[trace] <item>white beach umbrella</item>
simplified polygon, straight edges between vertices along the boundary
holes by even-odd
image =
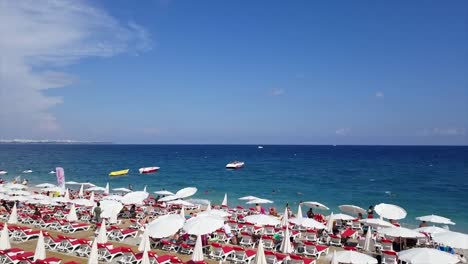
[[[261,240],[260,239],[259,244],[255,258],[253,264],[267,264],[266,257],[265,255],[263,241]]]
[[[114,190],[112,191],[125,192],[131,192],[131,190],[126,188],[116,188],[111,190]]]
[[[43,188],[48,188],[57,187],[56,185],[49,183],[41,183],[43,184],[39,184],[34,187]]]
[[[330,216],[329,214],[328,221],[326,227],[326,229],[328,232],[332,232],[333,230],[333,224],[335,220],[333,213],[333,211]]]
[[[190,198],[192,199],[188,199],[184,200],[194,204],[202,205],[206,205],[211,204],[211,201],[207,199],[198,199]]]
[[[306,202],[302,202],[302,205],[309,206],[307,207],[314,208],[324,210],[328,210],[330,209],[326,206],[318,202],[312,201],[308,201]]]
[[[105,219],[102,219],[102,221],[101,226],[99,230],[98,235],[96,238],[96,241],[99,243],[107,243],[108,239],[107,238],[107,234],[106,223]]]
[[[95,187],[96,185],[92,183],[88,182],[84,182],[86,183],[81,183],[82,185],[90,187]]]
[[[198,235],[197,238],[193,252],[191,259],[191,260],[195,262],[202,261],[204,260],[203,249],[201,237],[201,235]]]
[[[244,218],[246,222],[252,223],[258,225],[273,225],[275,226],[281,224],[281,221],[277,218],[270,215],[258,214],[254,214],[256,215],[251,215],[247,216]]]
[[[143,189],[143,192],[147,192],[147,186],[145,185]]]
[[[80,197],[84,197],[84,186],[82,183],[81,186],[79,190],[78,196]]]
[[[336,254],[336,250],[334,250],[332,254],[331,261],[330,259],[330,264],[339,264],[339,262],[338,262]]]
[[[91,207],[95,205],[95,203],[87,199],[73,199],[75,200],[71,200],[70,203],[77,205],[85,206],[87,207]]]
[[[92,191],[101,192],[105,192],[106,190],[106,188],[98,186],[93,186],[95,187],[91,187],[86,190],[88,191]]]
[[[222,218],[225,218],[231,215],[227,212],[223,210],[216,209],[212,209],[202,212],[201,212],[196,215],[209,215]]]
[[[432,235],[433,241],[437,242],[437,243],[452,247],[452,248],[463,249],[468,249],[468,234],[460,233],[458,232],[448,231],[446,232],[434,234]]]
[[[226,208],[228,204],[227,203],[227,193],[225,193],[225,195],[221,204],[222,206],[226,206]]]
[[[103,200],[101,201],[100,202],[101,214],[101,218],[105,218],[114,219],[114,221],[109,221],[112,223],[116,223],[115,218],[116,220],[117,216],[122,209],[124,205],[120,202],[112,200]]]
[[[188,234],[197,235],[202,235],[211,233],[222,227],[224,225],[224,221],[222,218],[211,216],[196,216],[186,221],[186,222],[183,227],[183,228]]]
[[[134,191],[136,192],[130,192],[123,196],[122,202],[125,204],[137,204],[139,205],[144,204],[144,200],[145,200],[148,198],[149,194],[148,192],[138,191]]]
[[[65,184],[72,185],[80,185],[82,184],[75,181],[68,181],[66,182],[65,183]]]
[[[358,220],[364,225],[373,227],[378,228],[390,227],[394,227],[394,225],[387,221],[377,218],[366,218],[368,219],[364,219]]]
[[[368,252],[371,251],[372,232],[372,228],[370,226],[369,229],[367,231],[364,244],[363,249],[363,250]]]
[[[146,228],[149,232],[148,235],[153,238],[164,238],[173,235],[183,227],[185,220],[181,215],[177,214],[167,214],[169,215],[164,215],[150,222]]]
[[[78,220],[78,218],[76,212],[75,204],[72,203],[71,208],[70,206],[70,210],[66,218],[68,220],[66,221],[73,222]]]
[[[9,238],[8,224],[6,223],[5,223],[1,232],[0,239],[0,250],[6,250],[11,248],[11,246]]]
[[[123,196],[119,195],[108,195],[110,196],[106,196],[101,199],[104,200],[110,200],[117,201],[121,202],[123,200]]]
[[[67,203],[71,201],[71,200],[65,198],[67,197],[52,197],[52,201],[59,203]]]
[[[41,191],[48,192],[50,192],[57,193],[57,192],[61,194],[65,193],[65,190],[63,188],[56,186],[54,187],[50,187],[41,189]]]
[[[334,256],[336,262],[340,263],[355,264],[376,264],[378,263],[377,259],[374,258],[370,256],[356,251],[344,250],[345,251],[340,251],[329,254],[325,256],[326,263],[331,262],[331,260]]]
[[[34,254],[33,262],[34,261],[35,262],[38,260],[42,260],[46,258],[46,253],[44,237],[42,231],[40,231],[39,236]]]
[[[255,196],[245,196],[238,199],[241,200],[252,200],[261,199]]]
[[[442,224],[446,224],[455,225],[455,223],[453,222],[448,218],[436,215],[426,215],[428,216],[424,216],[416,217],[417,220],[434,223]]]
[[[67,200],[71,200],[70,199],[69,189],[67,188],[63,197],[64,198]]]
[[[447,229],[435,226],[425,226],[427,227],[423,227],[414,229],[414,231],[425,233],[432,234],[430,235],[446,232],[450,231],[448,230]]]
[[[249,200],[249,201],[245,203],[248,204],[266,204],[273,203],[273,201],[266,199],[262,199],[258,198],[260,199]]]
[[[288,208],[286,206],[285,211],[281,220],[281,225],[284,226],[288,226],[289,224]]]
[[[147,229],[146,228],[141,237],[141,239],[138,248],[139,251],[151,250],[151,246],[149,236],[149,230]]]
[[[459,259],[455,255],[435,249],[431,248],[413,248],[411,249],[405,250],[397,253],[399,261],[404,261],[409,264],[438,264],[442,263],[447,264],[454,264],[459,263]]]
[[[364,209],[358,206],[354,205],[340,205],[339,208],[342,212],[350,214],[356,215],[360,213],[363,215],[367,213],[368,212]]]
[[[193,187],[186,187],[188,188],[184,188],[176,192],[175,196],[176,196],[180,199],[186,198],[192,196],[197,192],[197,188]]]
[[[385,218],[395,220],[399,220],[405,218],[407,214],[406,210],[399,206],[391,204],[382,203],[375,206],[374,209],[376,213]]]
[[[303,216],[302,209],[301,208],[301,204],[299,204],[298,207],[297,216],[295,217],[300,218],[304,217]]]
[[[286,230],[285,228],[283,239],[280,246],[280,251],[285,254],[289,254],[293,252],[294,250],[294,249],[291,244],[290,237],[289,228],[290,227],[286,226]]]
[[[149,264],[151,263],[149,257],[148,252],[149,251],[145,249],[143,252],[142,258],[140,264]]]
[[[87,264],[98,264],[98,247],[97,245],[98,243],[96,238],[93,242],[90,253],[88,259]]]
[[[317,229],[318,230],[322,229],[326,229],[326,226],[323,224],[311,218],[307,218],[301,217],[303,218],[292,218],[288,221],[290,222],[307,228]]]
[[[184,218],[185,220],[185,209],[184,208],[186,207],[182,206],[180,212],[180,216]]]
[[[9,183],[5,185],[4,186],[4,187],[12,190],[24,190],[28,188],[26,185],[20,184]]]
[[[206,207],[206,211],[208,212],[211,211],[212,207],[211,209],[211,202],[209,202]]]
[[[166,202],[176,200],[180,198],[175,195],[169,195],[164,197],[163,197],[158,200],[161,202]]]
[[[109,194],[109,183],[107,182],[104,192],[104,194]]]
[[[18,219],[16,203],[15,203],[11,211],[9,218],[7,222],[9,224],[16,224],[18,223]]]
[[[171,192],[166,190],[161,190],[159,191],[155,191],[154,193],[158,195],[162,195],[166,196],[169,195],[173,195],[175,194]]]
[[[24,202],[29,200],[29,198],[25,196],[9,196],[9,199],[7,200],[11,201],[15,201]]]
[[[31,195],[31,193],[27,191],[21,190],[12,190],[7,193],[7,194],[11,196],[27,196]]]
[[[333,214],[333,219],[337,220],[350,221],[355,219],[355,217],[345,214],[341,213],[337,213],[339,214]],[[327,216],[327,220],[329,217],[330,216]]]
[[[377,231],[379,233],[386,236],[387,237],[392,237],[411,238],[421,238],[425,237],[425,235],[416,231],[407,228],[401,227],[387,227],[389,228],[384,228]]]
[[[191,206],[195,205],[187,201],[183,200],[175,200],[173,201],[168,201],[167,204],[174,204],[184,206]]]
[[[95,196],[94,192],[91,192],[89,199],[89,201],[93,202],[93,204],[95,200]]]

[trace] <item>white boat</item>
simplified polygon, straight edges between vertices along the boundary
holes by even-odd
[[[263,149],[263,146],[258,146],[258,149]]]
[[[0,171],[0,175],[4,175],[7,174],[7,171],[1,170]]]
[[[139,171],[140,174],[144,174],[156,172],[161,168],[159,167],[143,167],[145,168],[140,168]]]
[[[226,167],[228,169],[239,169],[243,167],[245,163],[240,161],[234,161],[232,162],[227,164]]]
[[[49,174],[56,174],[56,172],[54,171],[50,171]]]
[[[29,169],[30,170],[25,170],[21,173],[32,173],[33,171]]]

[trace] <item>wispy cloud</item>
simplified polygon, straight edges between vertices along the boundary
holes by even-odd
[[[14,1],[0,0],[0,48],[1,52],[0,69],[0,122],[2,126],[0,136],[6,136],[13,137],[21,131],[25,137],[24,130],[37,134],[41,132],[47,133],[55,131],[60,128],[56,118],[50,111],[51,108],[63,102],[63,98],[46,95],[44,91],[53,88],[60,88],[71,84],[78,78],[60,71],[62,67],[86,57],[109,57],[120,53],[144,51],[151,48],[151,40],[146,30],[133,22],[127,23],[121,23],[101,9],[89,5],[82,1]]]
[[[272,89],[269,93],[270,96],[280,96],[284,94],[286,92],[282,89]]]
[[[424,136],[463,136],[467,135],[467,130],[464,128],[433,128],[429,129],[424,129],[421,134]]]
[[[335,133],[337,135],[344,136],[349,134],[351,130],[350,128],[340,128],[336,130]]]
[[[384,94],[382,91],[378,91],[377,93],[376,91],[375,97],[380,98],[384,98],[385,95]]]

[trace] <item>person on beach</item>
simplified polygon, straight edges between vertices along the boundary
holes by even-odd
[[[226,235],[230,240],[231,243],[235,245],[237,244],[237,237],[233,234],[230,225],[229,227],[228,221],[225,221],[223,227],[222,227]]]
[[[96,207],[95,207],[93,211],[96,224],[97,223],[101,223],[101,213],[102,211],[100,207],[100,203],[98,202]]]
[[[367,210],[367,214],[368,214],[367,218],[373,218],[374,210],[373,211],[373,206],[372,205],[368,207],[370,208]]]
[[[257,213],[261,213],[261,207],[258,203],[255,205],[255,209]]]
[[[307,217],[310,218],[314,218],[314,215],[313,210],[311,207],[307,212]]]
[[[363,219],[363,217],[362,213],[358,213],[357,220],[359,220]]]
[[[423,221],[419,224],[419,228],[428,226],[426,221]]]
[[[38,218],[42,218],[42,215],[38,207],[36,206],[34,210],[34,214],[33,215]]]
[[[130,218],[135,218],[136,216],[136,206],[135,204],[131,206],[130,211]]]

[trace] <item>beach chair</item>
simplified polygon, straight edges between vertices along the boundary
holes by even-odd
[[[358,221],[360,220],[353,220],[351,226],[352,229],[357,230],[362,230],[362,226],[361,222]]]
[[[99,260],[103,261],[110,262],[115,258],[121,256],[131,248],[123,247],[113,247],[112,244],[99,244],[98,242],[98,256]]]
[[[11,256],[24,253],[24,250],[19,248],[9,248],[11,249],[4,250],[0,250],[0,263],[5,263],[5,259],[7,258],[7,255]]]
[[[70,222],[68,223],[62,227],[62,231],[66,233],[74,233],[78,231],[87,231],[89,230],[91,226],[90,224],[82,223],[70,223]]]
[[[327,255],[329,250],[329,248],[328,246],[318,245],[312,242],[305,241],[304,244],[304,255],[317,257],[315,258],[319,259],[321,255],[322,254]]]
[[[330,241],[330,245],[337,246],[337,247],[341,247],[342,245],[341,241],[341,237],[336,235],[330,234],[329,233]]]
[[[110,239],[118,241],[122,241],[126,239],[127,238],[134,238],[137,236],[138,232],[138,230],[130,229],[113,229],[108,235],[109,239]]]
[[[275,241],[273,237],[271,236],[262,236],[262,239],[264,247],[267,250],[274,250],[275,248]]]
[[[230,240],[230,239],[225,232],[224,229],[219,229],[215,231],[216,235],[218,239],[218,241],[220,241],[224,243],[228,243]]]
[[[380,242],[380,246],[382,251],[393,251],[393,241],[391,240],[385,239],[381,239]]]
[[[267,263],[268,264],[276,264],[278,263],[277,260],[275,253],[273,251],[265,250],[264,252]]]
[[[39,264],[60,264],[62,260],[58,258],[54,257],[47,257],[49,258],[41,259],[37,259],[36,262],[31,261],[33,262],[30,263]]]
[[[186,254],[191,254],[193,253],[194,245],[192,245],[185,243],[181,243],[179,247],[179,253]]]
[[[341,234],[341,237],[346,239],[347,238],[351,238],[355,239],[357,235],[357,231],[350,228],[345,229]]]
[[[241,232],[241,241],[239,243],[240,245],[248,247],[252,247],[254,246],[254,242],[251,234],[250,234],[246,232]]]
[[[73,252],[78,249],[81,245],[90,243],[90,240],[88,239],[79,239],[68,237],[64,237],[60,235],[59,234],[59,238],[63,239],[56,248],[59,252],[69,253]]]
[[[292,254],[290,254],[288,264],[316,264],[316,260],[312,258],[303,257],[298,255]]]
[[[38,238],[40,233],[40,230],[22,229],[19,229],[15,230],[12,236],[12,239],[19,242],[23,242],[29,240],[33,238]]]
[[[217,243],[211,243],[212,249],[209,255],[210,257],[214,259],[226,261],[229,256],[235,252],[233,248],[228,246],[222,246],[221,244]]]
[[[383,250],[382,253],[382,264],[397,264],[398,259],[397,257],[397,253],[395,251],[387,250]]]
[[[81,244],[77,250],[75,252],[77,256],[88,258],[91,251],[91,247],[92,247],[91,243],[87,243],[85,244]]]
[[[55,238],[51,236],[48,232],[43,232],[44,239],[45,243],[45,248],[51,250],[55,250],[57,247],[64,239],[60,238]]]
[[[161,249],[166,251],[170,251],[177,252],[178,250],[178,244],[175,243],[170,240],[161,240],[162,247]]]
[[[156,256],[153,261],[154,261],[154,264],[167,264],[172,263],[172,258],[173,260],[174,256],[168,255],[164,255],[162,256]]]
[[[27,262],[28,261],[32,260],[34,256],[34,253],[32,252],[22,252],[24,253],[14,254],[5,254],[5,258],[3,261],[4,264],[18,264],[23,261]]]
[[[316,242],[318,239],[318,234],[316,230],[312,229],[307,229],[304,237],[305,240],[311,242]]]
[[[236,233],[240,231],[240,225],[234,220],[230,220],[228,223],[228,224],[232,231]]]
[[[122,247],[117,249],[122,253],[122,257],[118,260],[117,259],[117,263],[122,264],[136,264],[140,262],[142,257],[143,253],[135,253],[131,248],[127,247]],[[148,251],[148,256],[150,255]]]
[[[235,263],[239,263],[248,264],[254,259],[256,255],[256,251],[251,249],[247,249],[247,250],[241,247],[237,246],[233,246],[234,252],[231,259],[230,260]]]
[[[264,225],[263,231],[263,235],[267,235],[271,236],[277,233],[276,232],[275,226],[271,225]]]
[[[243,231],[248,233],[251,234],[259,234],[263,229],[263,227],[255,226],[253,223],[245,222],[244,226]]]

